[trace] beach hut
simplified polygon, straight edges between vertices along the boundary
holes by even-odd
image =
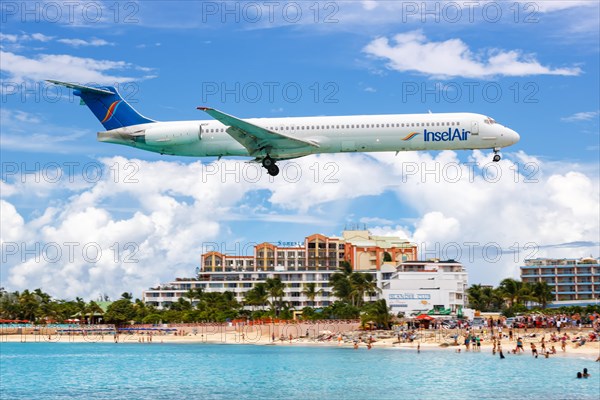
[[[420,314],[415,318],[418,322],[419,320],[419,325],[423,327],[424,329],[428,329],[429,327],[430,322],[435,320],[435,318],[429,315],[425,314]]]

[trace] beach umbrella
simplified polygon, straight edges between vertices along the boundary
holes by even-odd
[[[422,320],[431,321],[435,320],[435,318],[430,316],[426,314],[421,314],[415,318],[418,320]]]

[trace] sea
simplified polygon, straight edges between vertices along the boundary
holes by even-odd
[[[560,357],[534,359],[530,354],[516,355],[508,354],[503,360],[487,351],[478,353],[429,350],[418,353],[416,349],[374,348],[370,350],[338,347],[281,345],[181,344],[139,343],[0,343],[0,399],[285,399],[579,399],[600,399],[600,364],[589,359]],[[592,376],[587,379],[576,379],[576,373],[586,367]]]

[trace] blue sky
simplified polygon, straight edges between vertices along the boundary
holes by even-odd
[[[402,235],[418,244],[428,256],[455,255],[442,249],[451,242],[459,244],[472,281],[495,284],[505,276],[515,276],[525,256],[576,257],[598,255],[599,83],[598,3],[594,1],[510,2],[430,2],[427,14],[419,2],[160,2],[92,2],[73,7],[61,2],[3,3],[0,70],[2,81],[2,263],[0,285],[14,290],[41,286],[60,297],[132,291],[138,295],[143,288],[180,276],[192,276],[203,246],[226,243],[229,249],[264,241],[298,241],[315,232],[338,236],[346,225],[365,224],[373,233]],[[521,133],[521,142],[505,150],[498,180],[484,176],[491,155],[479,152],[311,156],[289,165],[285,179],[272,181],[264,175],[255,183],[250,167],[241,160],[202,160],[163,156],[96,142],[95,133],[102,128],[92,114],[67,92],[43,84],[43,78],[118,85],[125,97],[143,114],[158,120],[206,119],[195,107],[204,104],[241,117],[263,117],[469,111],[486,114]],[[80,247],[102,248],[103,257],[82,256]],[[123,262],[128,243],[135,244],[135,262]],[[510,251],[497,259],[482,250],[497,247]],[[65,240],[79,243],[72,260],[67,255]],[[463,175],[456,181],[447,174],[456,164]],[[57,243],[62,254],[54,258],[46,254]],[[477,242],[472,260],[467,254],[471,242]],[[116,242],[119,257],[107,257]]]

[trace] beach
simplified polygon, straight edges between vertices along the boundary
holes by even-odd
[[[5,332],[0,333],[0,343],[131,343],[151,345],[158,344],[216,344],[274,346],[305,346],[356,347],[360,350],[367,350],[370,341],[372,348],[384,348],[417,351],[440,350],[454,352],[479,352],[493,354],[493,342],[486,331],[472,333],[481,337],[481,346],[477,350],[474,345],[469,351],[464,344],[465,330],[429,330],[417,331],[415,340],[399,340],[398,332],[378,330],[369,331],[359,330],[357,324],[330,324],[316,325],[273,324],[253,326],[210,325],[203,325],[176,327],[174,331],[158,333],[141,330],[134,330],[118,334],[116,338],[114,334],[99,333],[79,334],[60,334],[50,331],[44,331],[9,334]],[[554,346],[557,354],[549,354],[550,358],[575,357],[596,360],[600,355],[600,341],[587,342],[582,346],[577,346],[572,340],[567,340],[565,352],[561,350],[560,342],[551,342],[550,338],[555,329],[529,329],[526,333],[523,329],[514,331],[513,340],[504,336],[500,342],[505,357],[515,356],[511,353],[516,347],[518,337],[522,338],[525,351],[515,355],[532,357],[531,344],[534,343],[540,353],[539,357],[544,358],[539,346],[543,337],[548,351]],[[586,335],[589,329],[572,329],[567,331],[570,338]],[[455,345],[454,335],[459,335]]]

